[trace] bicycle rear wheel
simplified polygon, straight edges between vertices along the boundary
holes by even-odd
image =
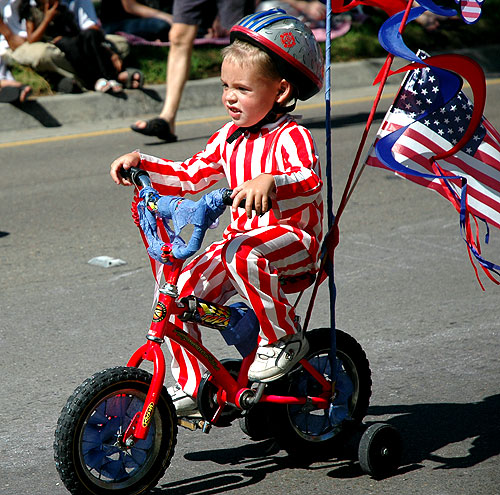
[[[344,408],[343,414],[339,414],[332,409],[318,409],[311,404],[297,405],[276,405],[270,408],[272,415],[271,419],[274,435],[280,446],[292,456],[303,458],[331,457],[337,448],[343,445],[347,435],[362,421],[367,411],[371,394],[371,372],[366,355],[357,341],[345,332],[337,330],[337,359],[339,366],[337,373],[337,388],[347,390],[346,397],[337,407]],[[310,349],[306,359],[324,376],[330,376],[330,329],[325,328],[314,330],[306,334],[310,345]],[[316,396],[321,392],[321,386],[300,364],[279,382],[282,394],[301,397]]]
[[[152,376],[144,370],[130,367],[115,367],[97,373],[82,383],[71,396],[62,410],[55,433],[54,450],[56,466],[62,481],[72,494],[90,494],[94,495],[121,494],[133,495],[143,493],[156,484],[169,465],[174,452],[177,434],[177,418],[172,401],[164,387],[153,413],[147,438],[138,441],[131,447],[125,446],[120,440],[137,411],[142,411]]]

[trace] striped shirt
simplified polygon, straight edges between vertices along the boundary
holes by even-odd
[[[256,133],[246,132],[230,144],[226,140],[238,127],[230,121],[210,138],[205,149],[183,162],[173,161],[141,154],[141,167],[149,172],[153,186],[162,195],[183,196],[203,191],[225,178],[232,189],[264,173],[270,173],[275,177],[276,196],[273,200],[273,209],[261,216],[254,215],[251,219],[247,218],[245,210],[241,208],[232,213],[231,223],[224,232],[225,239],[268,226],[280,225],[298,234],[312,256],[317,257],[322,236],[323,203],[321,193],[322,184],[319,158],[315,144],[309,131],[296,123],[292,116],[286,115],[274,123],[265,125]]]

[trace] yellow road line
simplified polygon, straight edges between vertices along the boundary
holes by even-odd
[[[103,136],[131,132],[130,127],[107,130],[95,131],[59,136],[55,136],[31,139],[27,140],[15,141],[7,143],[0,143],[0,149],[14,147],[70,140]],[[176,122],[177,127],[181,126],[201,124],[218,121],[225,121],[228,119],[227,115],[220,115],[211,117],[187,120]],[[372,96],[363,97],[344,100],[337,102],[332,102],[332,106],[342,105],[370,101],[374,100]],[[297,105],[297,111],[304,110],[315,109],[324,107],[324,102],[320,103]],[[385,95],[383,98],[391,98],[395,95]]]
[[[0,149],[14,147],[61,141],[103,136],[131,132],[130,127],[107,130],[95,131],[68,135],[47,137],[17,141],[6,143],[0,143]],[[177,122],[175,126],[180,126],[201,124],[218,121],[227,121],[227,114],[205,118],[185,120]],[[336,101],[332,101],[331,105],[332,107],[356,103],[373,101],[374,96],[366,96]],[[297,105],[297,110],[307,110],[320,108],[324,107],[324,102],[319,103],[301,104]],[[493,85],[500,84],[500,78],[486,80],[487,85]],[[381,99],[393,98],[396,92],[391,92],[383,95]],[[463,85],[465,88],[469,87],[468,83]]]

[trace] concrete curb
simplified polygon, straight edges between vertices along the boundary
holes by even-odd
[[[41,97],[28,102],[21,106],[17,106],[5,104],[1,105],[0,132],[29,129],[58,127],[71,124],[100,122],[112,119],[124,119],[124,125],[129,125],[132,119],[141,115],[156,114],[161,110],[165,91],[165,85],[146,86],[143,90],[127,90],[122,97],[90,92],[77,95],[60,95]],[[332,64],[332,86],[334,90],[351,89],[357,87],[369,86],[379,71],[385,59],[377,58],[368,60]],[[180,110],[200,108],[219,105],[221,92],[220,80],[216,77],[202,80],[188,81],[183,94]],[[479,48],[453,52],[468,55],[480,64],[488,77],[500,77],[500,59],[498,53],[500,45]],[[398,67],[404,64],[404,60],[396,60],[394,66]]]

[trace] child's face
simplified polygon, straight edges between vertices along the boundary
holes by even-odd
[[[225,59],[222,64],[221,71],[221,79],[223,86],[222,102],[233,122],[240,127],[249,127],[254,125],[264,118],[271,109],[276,101],[281,101],[284,97],[284,86],[290,85],[287,81],[265,77],[251,65],[242,66],[232,61]]]

